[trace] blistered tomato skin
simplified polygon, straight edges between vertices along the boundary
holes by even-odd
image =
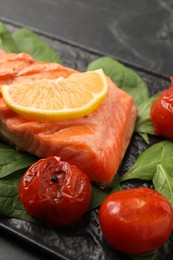
[[[139,188],[120,191],[109,195],[104,201],[99,210],[99,223],[104,237],[113,248],[127,254],[131,255],[144,254],[152,251],[160,247],[169,237],[171,233],[173,225],[173,211],[169,202],[159,193],[148,188],[140,187]]]
[[[45,159],[40,160],[31,166],[23,176],[20,182],[18,190],[19,197],[27,212],[32,216],[50,224],[57,227],[61,227],[68,226],[73,224],[81,218],[87,210],[90,202],[91,196],[91,185],[88,177],[74,165],[71,165],[66,162],[60,160],[60,158],[55,156],[50,157]]]
[[[153,105],[151,109],[151,114],[150,112],[152,122],[153,122],[155,134],[168,138],[173,140],[173,86],[170,87],[170,88],[162,92],[159,97]]]

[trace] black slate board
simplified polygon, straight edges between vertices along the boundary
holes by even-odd
[[[100,230],[97,215],[99,210],[93,210],[85,215],[81,220],[81,221],[74,226],[63,230],[50,228],[46,226],[34,224],[16,219],[9,219],[4,217],[0,217],[0,229],[10,234],[11,236],[20,241],[24,241],[30,245],[39,249],[44,253],[49,255],[49,259],[88,260],[113,260],[130,259],[130,258],[113,250],[104,239]],[[78,46],[77,44],[71,43],[52,35],[34,30],[39,34],[57,51],[62,59],[64,65],[84,72],[88,64],[93,60],[101,56],[107,55],[105,53],[101,53],[95,50],[90,50],[82,46]],[[153,94],[165,88],[169,85],[169,79],[165,76],[138,67],[125,61],[120,61],[136,71],[145,80],[148,85],[150,90],[150,94]],[[138,155],[148,147],[138,135],[134,134],[129,147],[123,161],[118,174],[124,174],[134,163]],[[167,259],[173,259],[173,247],[172,243],[173,237],[173,233],[169,240],[159,250],[157,257],[158,260]],[[9,30],[13,31],[23,25],[14,24],[12,21],[5,21]],[[151,138],[151,143],[157,141],[155,138]]]

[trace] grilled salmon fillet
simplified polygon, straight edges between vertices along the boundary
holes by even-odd
[[[12,53],[7,53],[2,50],[0,50],[0,85],[4,84],[8,84],[12,82],[17,74],[19,72],[23,69],[30,66],[31,65],[35,62],[33,58],[29,55],[25,53],[14,54]]]
[[[59,122],[41,122],[22,117],[15,112],[8,108],[4,101],[2,96],[0,96],[0,132],[3,138],[16,145],[20,150],[24,150],[41,158],[48,157],[52,155],[58,156],[63,160],[75,165],[88,175],[91,181],[103,186],[111,183],[116,174],[128,146],[133,133],[136,119],[137,111],[132,97],[119,88],[108,78],[109,89],[107,97],[101,105],[92,113],[89,116],[79,119],[68,120]],[[16,74],[14,81],[31,80],[45,77],[52,78],[56,78],[64,73],[64,77],[68,77],[72,73],[77,71],[62,66],[58,64],[35,63],[30,66],[25,68]],[[56,65],[59,72],[55,73],[54,69]],[[40,69],[42,65],[45,69]],[[53,72],[50,71],[53,67]]]

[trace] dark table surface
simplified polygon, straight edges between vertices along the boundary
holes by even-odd
[[[127,61],[168,76],[173,75],[173,1],[171,0],[115,0],[22,0],[0,0],[0,17],[34,28],[56,35],[68,41],[74,42],[103,52],[115,56],[120,59]],[[0,232],[0,260],[10,259],[24,260],[49,259],[46,255],[43,256],[37,249],[29,247],[21,241],[16,240],[8,234]]]

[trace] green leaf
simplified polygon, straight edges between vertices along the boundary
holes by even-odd
[[[101,68],[103,68],[104,71],[106,75],[110,77],[113,82],[120,88],[122,89],[130,95],[132,96],[135,101],[136,105],[138,106],[147,98],[149,94],[147,86],[140,76],[138,75],[132,70],[128,68],[114,59],[107,57],[102,57],[95,60],[89,64],[87,69],[89,70],[93,70]]]
[[[146,143],[147,144],[151,143],[150,142],[150,140],[147,133],[143,133],[139,132],[139,134],[143,139]]]
[[[11,175],[0,179],[0,215],[3,215],[8,217],[15,218],[32,222],[38,222],[30,216],[28,215],[20,201],[19,197],[18,196],[18,188],[19,182],[21,178],[22,174],[21,172],[16,172],[12,174]]]
[[[161,164],[164,169],[168,172],[172,172],[173,152],[173,142],[171,141],[163,141],[153,145],[142,153],[137,159],[135,163],[131,169],[123,176],[121,177],[120,182],[127,180],[134,179],[148,180],[152,180],[156,171],[158,165]]]
[[[103,201],[110,193],[111,192],[107,191],[101,189],[93,184],[92,185],[92,192],[91,199],[89,207],[88,211],[89,210],[91,210],[100,206]]]
[[[19,51],[15,42],[11,34],[1,21],[0,23],[0,49],[1,49],[7,52],[18,53]]]
[[[136,124],[135,128],[135,132],[138,132],[140,134],[150,134],[154,135],[154,130],[150,115],[150,111],[153,104],[157,99],[159,95],[159,93],[158,93],[153,96],[145,100],[138,108],[138,115]]]
[[[129,257],[133,260],[152,260],[156,259],[156,258],[158,251],[159,250],[155,250],[155,251],[148,253],[144,255],[141,255],[131,256]]]
[[[164,168],[160,163],[159,165],[157,165],[156,171],[153,177],[153,182],[155,189],[156,190],[162,194],[172,205],[173,207],[173,170],[168,172]]]
[[[104,200],[107,196],[114,192],[120,191],[121,190],[121,186],[119,184],[118,179],[115,179],[113,183],[113,185],[112,189],[108,190],[104,190],[98,187],[93,184],[92,185],[92,192],[91,201],[89,206],[89,210],[91,210],[100,206]]]
[[[22,169],[24,170],[36,161],[38,160],[37,157],[24,152],[19,152],[13,147],[1,141],[0,144],[0,178],[2,178],[14,172]]]
[[[50,62],[54,62],[61,63],[61,60],[59,56],[44,40],[35,33],[26,28],[22,28],[22,29],[17,30],[13,35],[15,41],[18,47],[21,52],[25,52],[29,54],[38,61]]]
[[[123,190],[122,189],[122,188],[120,184],[120,178],[118,177],[117,176],[113,182],[113,186],[110,193],[111,193],[111,194],[115,192]]]

